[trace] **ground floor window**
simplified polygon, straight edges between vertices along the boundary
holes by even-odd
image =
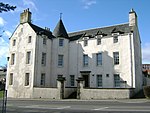
[[[28,86],[29,84],[29,75],[31,74],[27,73],[25,75],[25,86]]]
[[[10,73],[9,81],[9,85],[13,85],[13,73]]]
[[[45,86],[45,73],[42,73],[41,76],[41,84],[40,82],[41,86]]]
[[[114,86],[116,87],[120,87],[120,78],[119,74],[114,74]]]
[[[97,87],[102,87],[102,75],[97,75]]]

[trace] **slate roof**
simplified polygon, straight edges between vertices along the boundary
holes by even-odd
[[[63,23],[61,19],[60,19],[55,28],[53,32],[53,34],[56,38],[61,37],[68,38],[68,35]]]
[[[127,23],[125,24],[116,25],[112,26],[99,28],[92,29],[84,30],[77,32],[68,33],[70,41],[78,40],[79,39],[84,36],[89,36],[89,38],[94,38],[94,36],[99,35],[107,36],[111,36],[113,32],[114,33],[118,33],[122,34],[123,33],[127,33],[131,32],[131,30],[129,26],[129,23]]]
[[[52,32],[37,26],[31,23],[28,23],[32,28],[38,35],[43,35],[41,34],[48,36],[49,39],[54,38],[54,35],[53,37]]]

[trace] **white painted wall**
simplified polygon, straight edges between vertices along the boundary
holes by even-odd
[[[8,71],[7,76],[6,87],[8,91],[8,97],[23,98],[30,98],[32,95],[32,91],[34,76],[34,71],[35,65],[34,67],[35,59],[34,61],[35,55],[35,46],[36,34],[33,30],[29,25],[30,24],[26,23],[24,24],[20,24],[15,31],[10,39],[9,57],[11,57],[11,54],[14,53],[15,53],[15,64],[13,65],[10,64],[11,60],[11,58],[9,59],[8,66]],[[31,62],[30,64],[26,64],[26,53],[27,51],[31,51]],[[25,73],[30,73],[30,77],[29,86],[25,86]],[[9,85],[9,81],[10,73],[13,73],[13,85]],[[32,42],[30,43],[28,43],[28,36],[32,36]],[[12,46],[12,43],[13,39],[16,39],[16,45],[14,46]]]

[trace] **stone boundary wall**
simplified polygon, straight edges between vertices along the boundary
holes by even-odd
[[[60,90],[57,88],[44,88],[34,87],[33,90],[33,98],[42,98],[55,99],[60,99]]]
[[[131,98],[134,94],[134,89],[118,89],[120,88],[116,89],[87,89],[81,88],[80,91],[80,99],[90,100],[91,99],[96,99],[94,100],[99,99],[127,99]]]

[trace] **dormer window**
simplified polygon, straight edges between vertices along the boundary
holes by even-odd
[[[118,36],[116,35],[117,36],[113,36],[113,43],[117,43],[118,41]]]
[[[101,38],[97,38],[97,45],[100,45],[101,43]]]
[[[43,38],[43,44],[46,45],[46,40],[47,42],[46,38]]]

